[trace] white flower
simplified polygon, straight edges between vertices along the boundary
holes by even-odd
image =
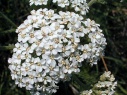
[[[20,87],[26,87],[26,89],[31,91],[32,90],[41,92],[41,90],[43,94],[47,93],[50,94],[55,93],[58,88],[56,85],[61,79],[61,81],[65,81],[70,79],[72,73],[76,73],[80,72],[81,63],[85,60],[89,62],[91,63],[89,64],[97,64],[97,60],[99,59],[100,54],[102,54],[106,44],[106,41],[103,34],[101,29],[99,29],[99,25],[97,24],[93,21],[89,19],[88,19],[84,21],[82,16],[79,15],[73,12],[64,12],[60,11],[57,15],[53,10],[49,10],[45,8],[46,9],[40,9],[36,11],[35,10],[31,11],[31,15],[28,16],[27,20],[26,20],[17,28],[16,33],[18,33],[18,41],[15,45],[15,49],[14,47],[13,52],[12,58],[9,58],[8,63],[9,61],[9,68],[11,71],[11,75],[13,80],[15,80],[16,84]],[[67,5],[67,0],[63,1],[58,1],[60,2],[54,0],[53,2],[60,3]],[[79,5],[84,3],[84,0],[80,1],[77,3],[79,7]],[[36,0],[36,4],[41,4],[41,1],[37,2]],[[109,80],[113,81],[113,77]],[[109,84],[105,85],[109,87]],[[46,2],[46,0],[43,2],[42,3]]]
[[[57,0],[58,4],[58,6],[62,7],[62,8],[66,6],[69,6],[69,1],[67,0]]]
[[[82,44],[81,49],[83,52],[84,53],[80,56],[85,59],[90,58],[91,53],[90,55],[91,48],[90,50],[89,44],[88,46],[87,44],[83,46]]]
[[[42,4],[46,5],[48,0],[30,0],[30,5],[34,4],[37,5],[42,5]]]

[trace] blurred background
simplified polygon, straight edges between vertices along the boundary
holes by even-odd
[[[107,40],[107,45],[105,51],[105,56],[104,58],[107,64],[109,70],[113,73],[115,77],[118,82],[118,84],[115,95],[127,95],[127,1],[123,0],[123,2],[120,2],[120,0],[105,0],[106,2],[97,3],[92,5],[90,8],[89,12],[86,17],[95,20],[100,26]],[[15,33],[15,29],[26,19],[32,9],[36,7],[33,6],[31,8],[29,5],[29,0],[0,0],[0,95],[30,95],[28,91],[27,91],[23,88],[19,88],[15,85],[13,80],[11,80],[10,72],[8,68],[8,63],[7,61],[10,56],[11,58],[12,52],[12,47],[17,41],[17,34]],[[73,75],[72,76],[72,80],[68,82],[61,82],[58,84],[60,87],[58,91],[55,95],[75,95],[74,92],[76,90],[77,91],[79,92],[91,88],[92,84],[97,82],[98,79],[100,74],[102,74],[105,70],[104,66],[103,65],[102,60],[99,60],[98,65],[92,67],[88,64],[85,64],[85,61],[81,68],[81,72],[79,74]],[[73,90],[72,88],[76,89],[75,90]]]

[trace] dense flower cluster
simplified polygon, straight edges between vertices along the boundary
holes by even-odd
[[[115,93],[114,89],[116,88],[117,84],[117,82],[116,82],[114,77],[109,70],[108,72],[104,72],[104,74],[100,76],[100,81],[97,81],[99,82],[95,84],[91,90],[87,90],[82,92],[80,95],[114,95],[114,91]]]
[[[93,91],[90,89],[91,90],[86,90],[81,93],[80,95],[92,95]]]
[[[86,2],[86,0],[52,0],[53,3],[57,3],[58,6],[63,8],[67,6],[69,6],[73,8],[75,8],[73,9],[77,12],[79,12],[83,15],[87,14],[85,13],[88,12],[89,7],[88,6]],[[39,5],[47,5],[48,1],[49,0],[30,0],[30,5],[34,5],[32,4]],[[51,1],[50,0],[50,2],[51,2]]]
[[[99,29],[99,25],[97,24],[93,21],[89,19],[85,20],[84,22],[83,17],[73,12],[64,12],[60,11],[57,15],[53,10],[49,10],[45,8],[46,9],[40,9],[36,11],[35,10],[31,11],[31,15],[28,16],[27,20],[25,20],[23,24],[20,25],[16,31],[18,34],[18,41],[15,45],[15,47],[13,50],[13,54],[12,58],[9,58],[8,62],[10,63],[9,68],[11,70],[11,74],[12,78],[19,87],[26,87],[27,90],[41,91],[44,93],[55,93],[58,88],[57,84],[60,80],[64,81],[70,79],[70,75],[74,72],[74,73],[78,73],[80,71],[79,68],[81,66],[81,62],[85,60],[89,61],[92,64],[97,64],[97,60],[99,59],[100,54],[103,54],[103,50],[106,44],[104,36],[102,33],[102,30]]]

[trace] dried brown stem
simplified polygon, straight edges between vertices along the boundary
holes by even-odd
[[[107,63],[106,65],[106,63],[103,56],[100,56],[103,62],[105,68],[108,73]]]

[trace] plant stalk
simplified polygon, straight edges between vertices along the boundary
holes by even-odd
[[[101,58],[103,62],[105,68],[108,73],[107,63],[106,65],[106,63],[103,56],[101,56]]]
[[[88,4],[89,7],[93,5],[95,3],[99,1],[97,0],[91,0]]]
[[[0,51],[3,50],[11,50],[15,47],[12,45],[10,46],[0,46]]]

